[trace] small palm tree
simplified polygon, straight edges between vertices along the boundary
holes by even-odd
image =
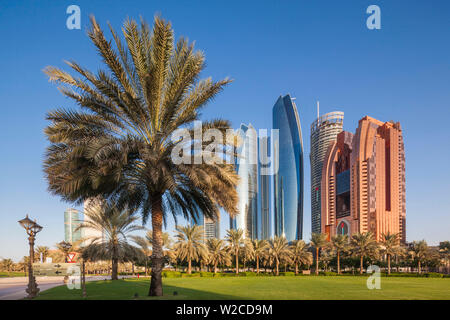
[[[399,246],[399,239],[398,234],[392,234],[388,232],[387,234],[382,234],[381,245],[381,252],[387,256],[388,271],[388,275],[390,275],[391,271],[391,257],[398,252]]]
[[[196,225],[191,226],[178,226],[176,229],[176,233],[175,238],[178,240],[175,244],[175,248],[178,252],[179,257],[183,260],[187,260],[188,264],[188,274],[191,274],[192,270],[192,261],[199,261],[204,254],[206,253],[206,249],[203,243],[203,231],[201,227]]]
[[[268,251],[268,255],[270,255],[273,259],[275,263],[276,269],[276,274],[278,277],[279,273],[279,267],[280,261],[285,260],[287,261],[289,257],[289,246],[288,242],[285,237],[280,237],[276,236],[276,237],[270,240],[269,242]]]
[[[308,251],[308,245],[302,240],[294,240],[291,246],[292,260],[294,264],[295,268],[295,273],[297,276],[298,272],[298,266],[304,264],[309,265],[312,263],[313,259],[312,253]]]
[[[227,265],[231,263],[231,259],[228,251],[223,240],[214,238],[212,238],[207,240],[206,244],[208,249],[209,255],[209,261],[212,265],[214,269],[214,273],[217,273],[217,266],[220,265]]]
[[[1,263],[3,269],[7,271],[9,277],[11,271],[14,266],[14,262],[10,259],[3,259]]]
[[[243,235],[244,233],[242,229],[240,229],[234,230],[232,229],[227,231],[226,241],[227,241],[231,252],[233,252],[235,259],[236,270],[235,271],[237,275],[239,272],[239,255],[243,241]]]
[[[311,246],[315,248],[316,252],[316,265],[315,274],[318,275],[319,273],[319,252],[321,248],[323,248],[328,245],[327,236],[327,234],[319,233],[312,233],[311,236],[310,243],[311,241]]]
[[[363,267],[364,257],[372,255],[376,252],[377,248],[377,244],[373,236],[373,232],[368,232],[363,234],[359,233],[353,234],[351,238],[351,243],[354,253],[360,257],[360,274],[364,273],[363,272]]]
[[[150,243],[149,242],[146,238],[139,236],[131,236],[131,237],[135,243],[139,246],[142,252],[145,256],[145,261],[144,259],[145,267],[145,274],[147,277],[148,273],[148,260],[151,255],[152,252]]]
[[[102,196],[122,207],[128,206],[133,211],[139,209],[144,223],[150,219],[153,231],[152,272],[149,296],[163,296],[161,271],[165,260],[162,248],[162,233],[163,221],[171,214],[175,216],[181,214],[186,218],[198,217],[199,213],[209,218],[216,219],[222,207],[232,216],[237,212],[238,195],[236,189],[239,179],[233,164],[221,162],[228,149],[224,142],[224,148],[216,148],[216,161],[199,161],[189,153],[187,161],[173,161],[173,155],[180,155],[180,151],[188,150],[198,143],[198,139],[188,140],[187,135],[193,136],[194,121],[199,120],[203,108],[231,81],[227,79],[214,81],[210,78],[200,81],[200,75],[205,67],[205,58],[203,53],[194,49],[194,45],[182,37],[174,44],[174,32],[170,22],[155,16],[153,29],[144,21],[127,20],[122,28],[125,41],[110,27],[113,41],[108,39],[94,17],[91,17],[91,27],[88,34],[106,67],[94,73],[74,62],[67,62],[77,76],[54,67],[47,67],[44,71],[51,81],[61,85],[60,91],[80,106],[80,110],[69,110],[61,109],[48,113],[47,119],[53,122],[44,130],[50,142],[47,152],[44,167],[50,191],[70,202],[81,202],[91,197]],[[229,121],[218,119],[213,121],[203,121],[201,131],[215,129],[225,134],[232,127]],[[176,139],[179,129],[188,129],[184,139]],[[205,141],[201,147],[203,152],[210,143]]]
[[[260,260],[266,252],[268,248],[268,244],[266,240],[260,240],[256,239],[252,241],[252,247],[253,257],[256,263],[257,272],[259,275],[260,269]]]
[[[42,258],[45,263],[45,261],[49,253],[49,247],[45,246],[38,246],[36,249],[36,254],[39,258],[42,253]]]
[[[142,253],[139,249],[129,244],[127,236],[132,232],[143,229],[144,227],[134,224],[139,218],[132,213],[134,212],[127,210],[121,210],[116,206],[108,204],[103,204],[99,207],[90,207],[83,214],[88,217],[77,229],[78,230],[85,228],[102,232],[102,236],[94,236],[88,237],[82,240],[90,240],[90,244],[83,248],[81,257],[85,260],[95,261],[102,260],[111,260],[112,280],[118,280],[118,266],[119,262],[125,262],[137,260],[140,258],[143,260]]]
[[[412,244],[412,250],[410,251],[410,255],[413,259],[417,261],[418,265],[418,273],[420,274],[422,270],[421,269],[421,265],[423,261],[425,261],[428,255],[428,246],[426,241],[424,240],[420,240],[422,241],[414,241]]]
[[[348,235],[346,235],[339,234],[333,237],[332,237],[331,241],[332,245],[336,252],[337,260],[337,271],[339,275],[341,273],[340,266],[340,259],[341,253],[342,253],[348,250],[349,242],[349,240]]]

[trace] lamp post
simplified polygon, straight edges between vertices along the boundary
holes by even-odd
[[[33,221],[27,216],[23,219],[18,221],[19,223],[27,232],[30,249],[29,253],[28,270],[29,268],[28,277],[29,279],[28,284],[28,288],[25,290],[28,294],[28,298],[33,298],[38,294],[40,290],[37,285],[34,275],[33,276],[32,264],[34,261],[34,243],[36,235],[39,232],[44,228],[36,223],[36,221]]]

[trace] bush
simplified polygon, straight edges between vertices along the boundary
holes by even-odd
[[[211,272],[200,272],[200,277],[213,277],[213,273]]]
[[[293,272],[280,272],[279,275],[282,276],[295,276],[295,273]]]
[[[186,273],[182,273],[181,276],[183,278],[193,278],[200,277],[200,273],[192,273],[190,274]]]
[[[440,273],[437,273],[432,272],[424,274],[425,277],[430,278],[443,278],[444,275]]]
[[[169,278],[177,278],[182,277],[182,273],[181,272],[173,271],[162,271],[162,277]]]
[[[339,275],[335,272],[324,272],[323,275],[326,276],[336,276]]]

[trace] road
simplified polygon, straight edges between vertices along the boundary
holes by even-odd
[[[10,278],[0,278],[0,300],[17,300],[25,298],[27,295],[26,290],[28,282],[28,277],[12,277]],[[36,281],[41,292],[43,291],[57,286],[64,285],[63,277],[58,277],[36,277]],[[86,276],[86,281],[94,281],[99,280],[110,279],[110,276]]]

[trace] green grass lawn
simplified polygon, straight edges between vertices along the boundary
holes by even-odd
[[[9,272],[11,273],[5,272],[0,272],[0,278],[11,277],[23,277],[25,276],[25,272]]]
[[[303,277],[235,277],[223,278],[163,278],[164,290],[164,299],[274,299],[391,299],[450,299],[450,279],[422,278],[381,278],[381,290],[369,290],[366,286],[367,277],[354,276],[348,277],[303,276]],[[138,299],[156,299],[147,297],[149,285],[149,278],[113,281],[86,282],[87,299],[134,299],[134,294],[138,293]],[[43,292],[35,299],[81,299],[81,290],[70,290],[63,285]],[[178,294],[174,295],[175,290]]]

